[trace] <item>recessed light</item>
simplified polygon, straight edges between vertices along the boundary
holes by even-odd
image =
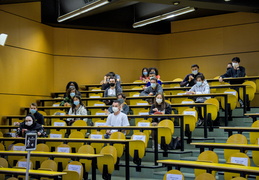
[[[230,2],[232,0],[223,0],[226,2]]]
[[[178,5],[181,3],[179,1],[175,1],[174,3],[173,1],[173,5],[177,6]]]

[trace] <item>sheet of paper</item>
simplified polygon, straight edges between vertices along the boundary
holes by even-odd
[[[67,147],[58,147],[58,152],[66,153],[70,153],[69,150],[69,148]]]
[[[167,174],[166,180],[182,180],[182,175],[178,174]]]
[[[77,165],[68,165],[68,170],[73,171],[79,172],[78,173],[79,175],[81,172],[81,166]]]
[[[143,135],[133,135],[132,139],[135,140],[140,140],[144,142],[146,141],[146,137]]]
[[[231,163],[241,164],[247,166],[248,166],[248,158],[235,157],[231,157]]]

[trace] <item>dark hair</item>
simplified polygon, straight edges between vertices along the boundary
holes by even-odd
[[[122,96],[122,98],[126,99],[126,95],[122,93],[119,93],[116,95],[118,99],[118,96]]]
[[[151,67],[150,69],[149,67],[148,74],[150,74],[151,70],[155,70],[155,74],[158,75],[159,74],[157,69],[155,67]]]
[[[75,90],[75,95],[79,95],[79,91],[78,91],[74,88],[68,88],[68,90],[66,92],[66,97],[70,98],[71,100],[72,98],[70,95],[71,91],[74,90]]]
[[[196,78],[196,81],[199,77],[203,82],[205,80],[205,76],[203,75],[198,75]]]
[[[75,87],[76,90],[79,90],[78,84],[74,81],[72,81],[68,82],[68,84],[66,86],[66,91],[67,91],[71,83],[73,83]]]
[[[145,67],[142,69],[142,73],[141,77],[146,77],[143,75],[143,71],[146,70],[148,74],[149,70],[149,69]]]
[[[74,101],[74,98],[78,98],[79,100],[79,104],[85,107],[81,99],[81,96],[77,95],[76,95],[71,99],[73,100],[72,103],[72,113],[75,113],[76,115],[76,109],[75,111],[76,106],[73,101]]]
[[[34,116],[31,114],[27,114],[24,119],[25,121],[26,117],[31,117],[33,121],[33,125],[34,124],[36,120]]]
[[[232,60],[232,62],[235,61],[239,63],[240,63],[240,58],[238,57],[234,57]]]
[[[110,79],[115,79],[115,83],[117,80],[115,76],[110,76],[109,80],[110,82]]]
[[[196,64],[194,64],[190,67],[192,68],[197,67],[199,70],[199,66]]]
[[[164,97],[163,93],[157,93],[154,97],[154,103],[155,107],[159,106],[157,102],[156,101],[156,97],[159,95],[163,96],[162,97],[161,110],[164,110],[166,107],[165,97]]]
[[[151,76],[150,81],[153,80],[155,80],[157,83],[157,78],[153,77],[152,78]]]
[[[114,72],[110,72],[105,75],[106,76],[115,76],[115,73]]]
[[[121,105],[120,101],[116,100],[114,100],[113,103],[119,103],[117,104]]]
[[[31,103],[30,107],[31,106],[33,106],[37,107],[37,104],[35,103]]]

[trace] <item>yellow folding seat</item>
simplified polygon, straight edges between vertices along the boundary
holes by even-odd
[[[246,88],[246,95],[248,95],[248,100],[251,101],[253,100],[255,95],[256,89],[256,84],[252,81],[246,81],[242,84],[247,85]],[[240,98],[241,99],[243,100],[243,88],[239,88]]]
[[[8,160],[9,165],[12,167],[14,167],[18,161],[19,160],[25,158],[25,156],[8,156],[7,160]],[[25,151],[25,145],[22,143],[17,143],[12,146],[11,151]]]
[[[106,126],[106,121],[104,120],[99,120],[101,119],[98,120],[94,122],[94,126],[98,127],[102,127]],[[103,134],[106,134],[106,130],[104,129],[99,131]],[[91,133],[94,133],[98,130],[93,129],[91,129]]]
[[[235,134],[231,136],[227,139],[226,143],[235,144],[247,144],[247,139],[244,135],[240,134]],[[240,152],[240,150],[224,149],[224,157],[226,161],[227,161],[232,154]]]
[[[23,159],[21,159],[19,160],[14,168],[25,169],[27,169],[27,159],[25,158]],[[18,179],[21,180],[25,180],[25,176],[23,175],[18,175]],[[29,163],[29,169],[33,169],[33,165],[31,161]],[[30,180],[30,177],[29,178]]]
[[[58,171],[62,171],[66,167],[68,163],[71,159],[72,158],[61,158],[57,157],[59,158],[54,158],[54,161],[57,163],[58,167]],[[71,147],[69,145],[65,144],[63,144],[59,145],[56,149],[56,152],[63,153],[71,153]]]
[[[250,132],[249,135],[250,139],[250,143],[253,144],[257,144],[258,142],[259,136],[259,132]],[[259,120],[258,120],[254,122],[253,123],[251,126],[251,127],[258,128],[259,126]]]
[[[52,171],[57,171],[57,163],[53,160],[46,160],[42,162],[40,168],[37,170]],[[40,180],[54,180],[54,178],[42,177],[41,176]]]
[[[88,179],[88,173],[90,172],[92,165],[92,160],[84,159],[79,159],[79,162],[81,162],[84,170],[84,178],[87,179]],[[94,154],[94,148],[90,145],[85,145],[81,146],[78,150],[78,153],[83,154]]]
[[[198,156],[197,161],[206,162],[214,163],[218,163],[219,159],[217,154],[215,152],[211,151],[205,151],[203,152]],[[197,177],[201,174],[206,173],[206,170],[202,169],[194,169],[195,177]],[[216,171],[212,171],[212,173],[211,173],[213,176],[214,178],[216,174]]]
[[[83,120],[77,120],[71,125],[74,126],[79,126],[86,127],[87,125],[87,123]],[[80,131],[84,136],[86,134],[87,130],[85,129],[81,129]],[[76,132],[78,130],[72,129],[71,128],[71,133],[74,132]]]
[[[176,178],[183,180],[184,180],[184,176],[182,172],[178,170],[171,170],[169,171],[164,175],[163,180],[167,180],[171,178],[173,179]]]
[[[60,131],[52,130],[49,135],[48,138],[64,138],[64,131]],[[64,143],[60,142],[56,142],[54,141],[50,142],[52,141],[47,141],[46,144],[47,145],[49,146],[51,152],[54,152],[57,147],[58,146]]]
[[[84,143],[82,142],[68,142],[68,144],[71,148],[72,152],[73,153],[77,152],[80,147],[84,145]],[[83,133],[78,131],[76,131],[72,132],[69,136],[69,138],[73,138],[84,139],[85,137]]]
[[[89,139],[104,139],[104,136],[101,132],[97,131],[89,135]],[[94,149],[96,154],[100,153],[100,152],[104,145],[104,143],[91,143],[91,145]]]
[[[195,102],[191,99],[185,98],[187,99],[183,99],[181,102],[181,104],[194,104]],[[179,114],[182,114],[184,110],[191,108],[189,107],[176,107],[176,109],[177,109]]]
[[[82,180],[83,178],[83,167],[81,163],[77,161],[73,161],[68,164],[63,172],[66,172],[67,174],[62,176],[62,180]]]
[[[235,153],[230,156],[229,157],[227,161],[228,164],[233,164],[243,166],[250,166],[250,158],[244,153],[243,153],[237,152],[239,153]],[[236,177],[240,177],[240,174],[239,173],[235,173],[225,172],[224,175],[224,180],[231,180],[231,179]]]
[[[207,173],[201,173],[203,174],[199,174],[195,179],[196,180],[216,180],[215,176],[211,174]]]
[[[41,163],[46,160],[48,159],[48,157],[32,156],[30,159],[32,162],[34,166],[33,167],[34,169],[38,169],[39,168]],[[46,152],[50,152],[50,149],[48,145],[44,144],[37,144],[36,149],[35,151]]]
[[[151,126],[151,122],[148,120],[140,120],[137,124],[136,126],[143,127],[147,127]],[[143,132],[149,136],[151,134],[151,130],[144,130]],[[133,130],[133,134],[134,133],[140,132],[140,130]]]
[[[238,100],[238,95],[237,91],[236,91],[232,89],[230,90],[225,91],[223,92],[228,94],[228,104],[230,104],[230,110],[234,110],[236,108]],[[221,99],[221,106],[225,111],[225,100],[222,96]]]
[[[120,158],[121,158],[122,154],[123,156],[124,150],[125,145],[123,144],[118,143],[114,143],[113,146],[116,148],[117,152],[117,157]],[[127,137],[123,134],[125,133],[119,132],[113,132],[110,137],[110,139],[120,139],[125,140],[126,138]]]
[[[63,120],[56,119],[52,119],[51,124],[51,126],[67,126],[66,122]],[[66,134],[67,130],[65,129],[61,129],[58,131],[62,131],[64,135]],[[50,132],[51,133],[53,131],[57,131],[55,129],[51,129]]]
[[[1,158],[0,156],[0,169],[1,167],[4,168],[8,168],[8,163],[6,159],[5,158]],[[5,179],[5,174],[0,174],[0,179]]]

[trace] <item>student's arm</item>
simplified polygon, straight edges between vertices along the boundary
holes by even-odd
[[[109,126],[111,126],[111,116],[109,115],[106,121],[106,125]],[[106,130],[106,134],[111,134],[111,130]]]
[[[151,91],[150,90],[151,87],[149,87],[147,88],[140,93],[140,96],[148,96]]]
[[[39,113],[39,118],[38,116],[37,122],[42,125],[44,125],[44,116],[43,115]]]
[[[155,111],[153,110],[155,107],[154,103],[150,108],[149,114],[151,115],[154,114]]]
[[[123,107],[122,111],[123,110],[122,112],[127,115],[129,112],[129,106],[125,104],[124,103]]]
[[[239,67],[237,71],[237,77],[245,77],[246,74],[245,69],[244,67]]]
[[[186,86],[189,82],[189,73],[180,84],[181,88],[182,87]]]
[[[68,115],[72,115],[72,106],[69,110]],[[67,118],[67,121],[69,121],[73,120],[73,118]]]
[[[123,115],[125,116],[122,116],[122,126],[130,126],[129,121],[127,115]]]
[[[162,86],[158,85],[157,89],[157,93],[163,93],[163,89]]]
[[[165,115],[166,114],[172,114],[172,108],[170,104],[166,103]]]

